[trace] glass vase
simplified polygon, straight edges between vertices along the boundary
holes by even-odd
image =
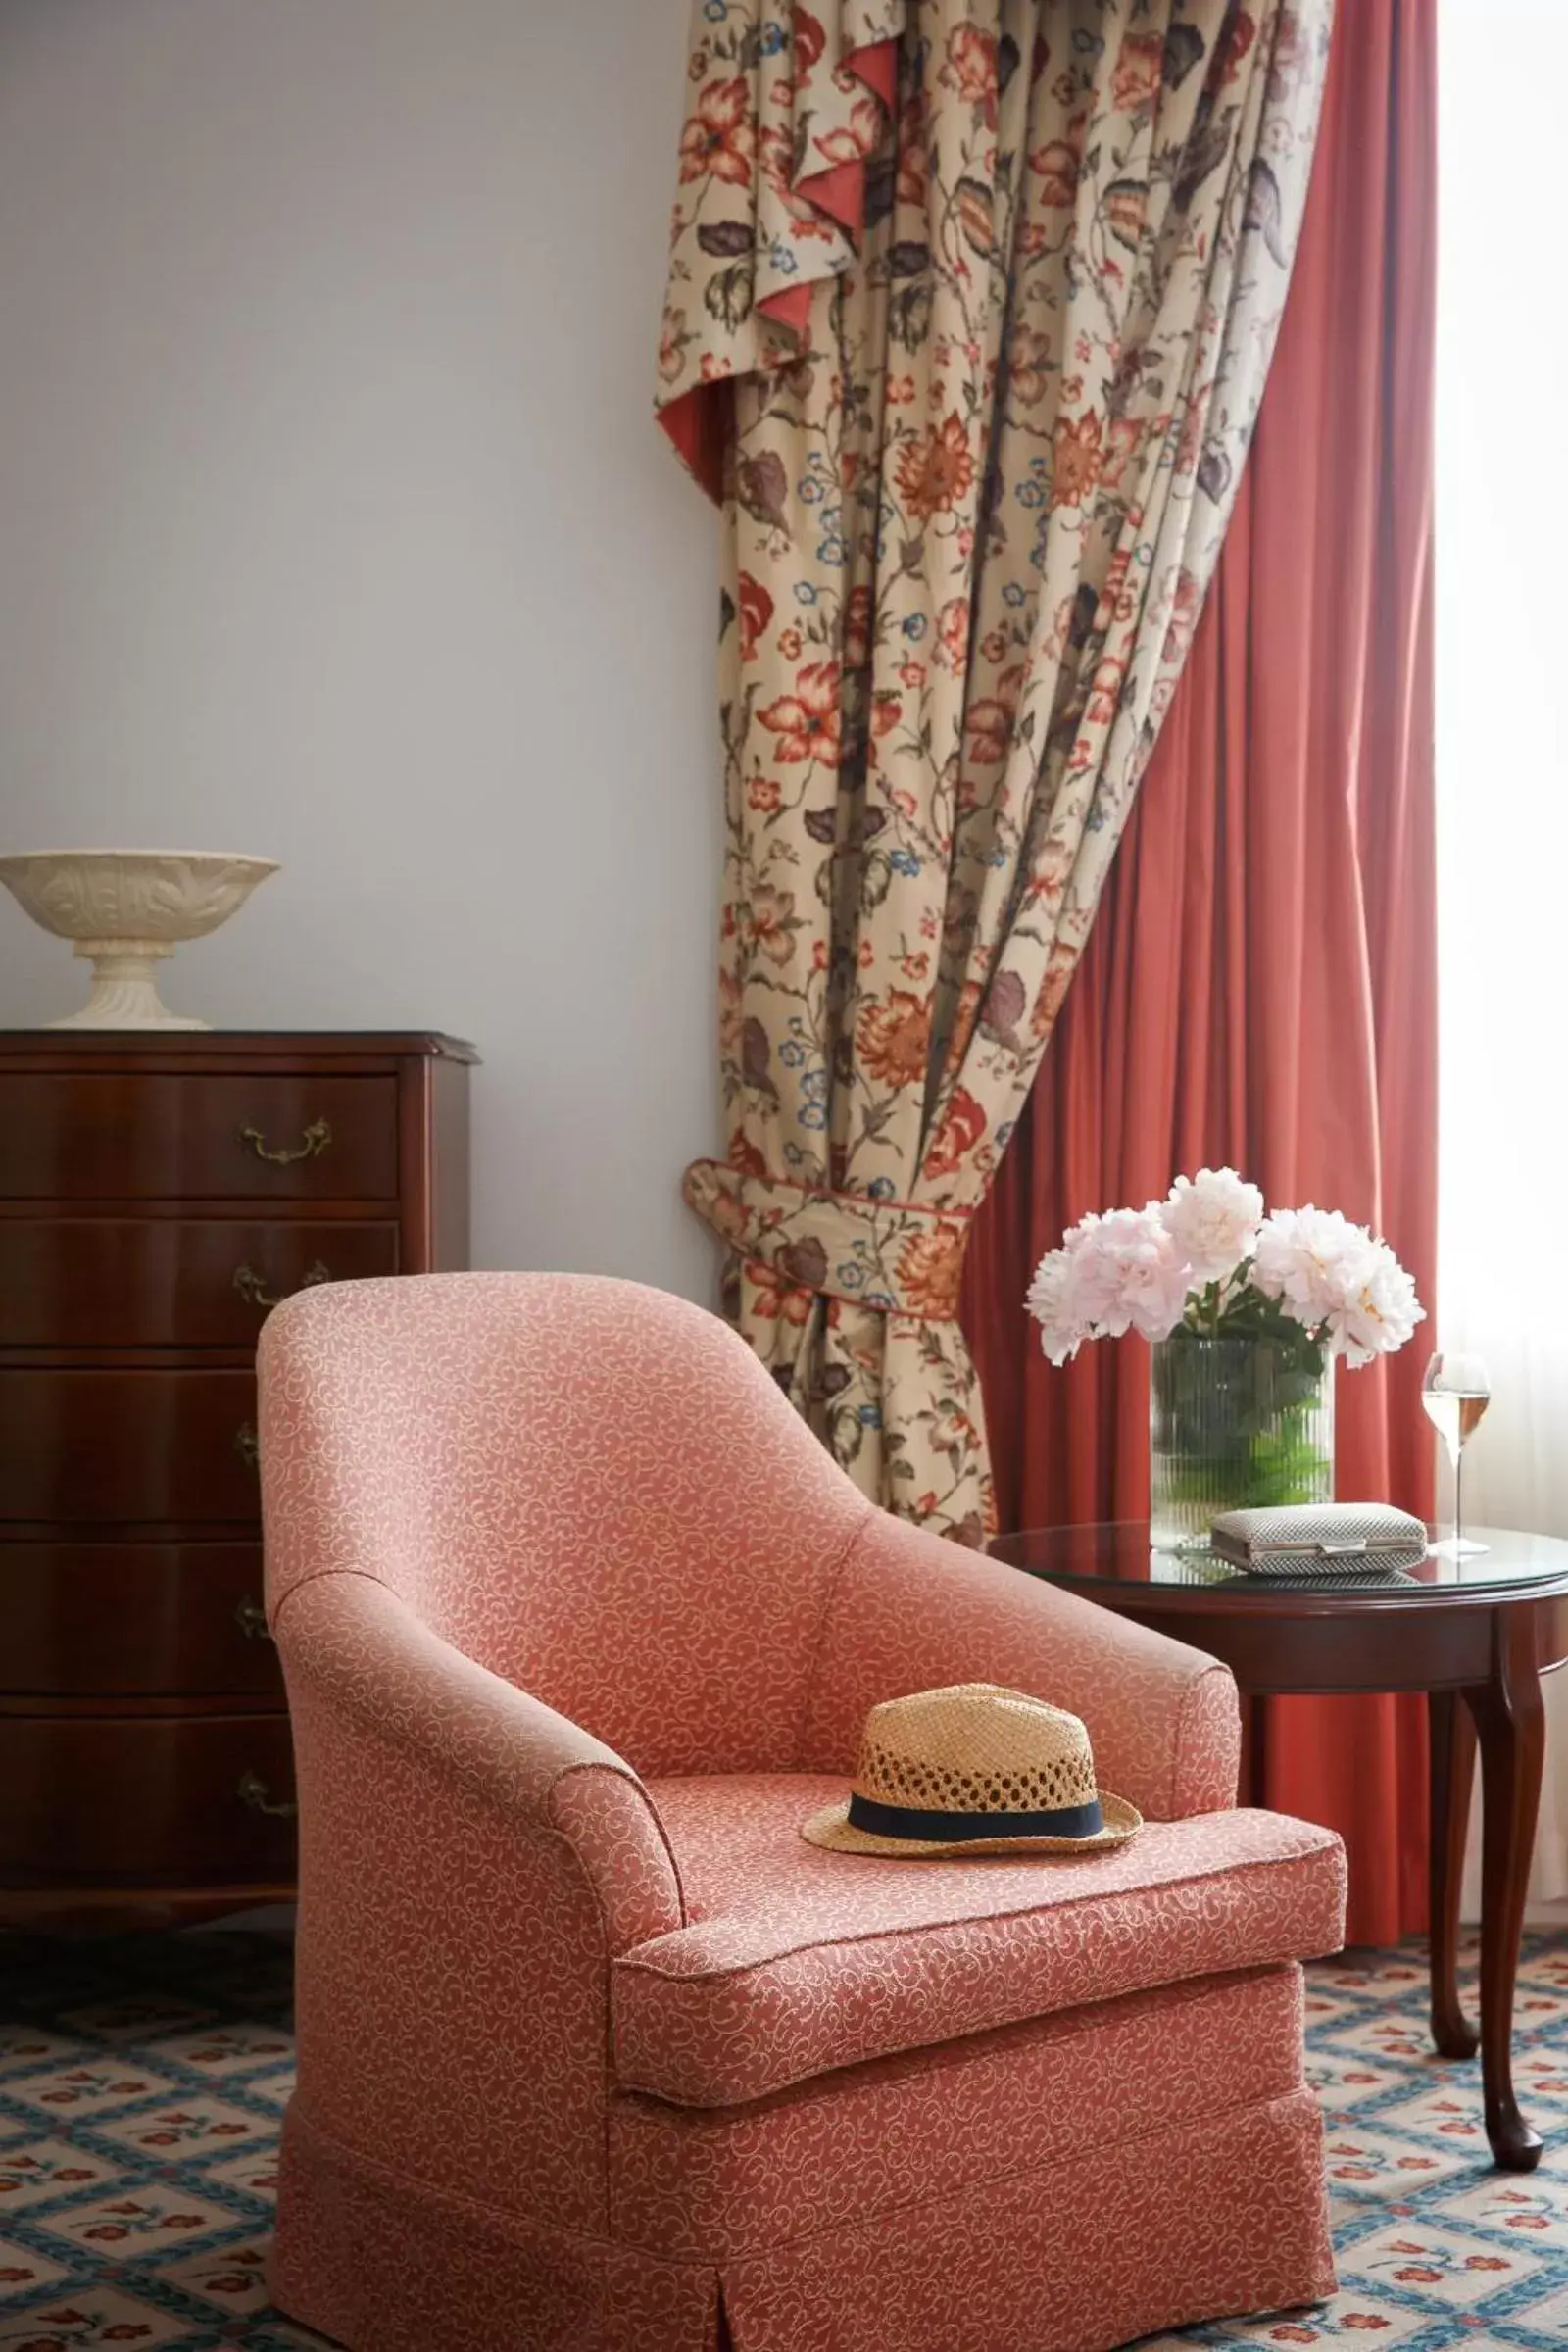
[[[1298,1341],[1257,1337],[1203,1336],[1182,1326],[1151,1349],[1151,1533],[1154,1547],[1172,1551],[1203,1544],[1214,1517],[1230,1509],[1329,1501],[1334,1489],[1334,1368],[1321,1344],[1303,1331]]]

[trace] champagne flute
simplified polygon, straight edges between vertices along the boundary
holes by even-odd
[[[1442,1440],[1454,1475],[1454,1526],[1452,1538],[1434,1544],[1434,1551],[1456,1558],[1486,1551],[1488,1546],[1464,1539],[1462,1523],[1462,1461],[1465,1446],[1479,1425],[1491,1396],[1491,1383],[1485,1364],[1476,1356],[1439,1349],[1431,1355],[1424,1378],[1422,1399],[1424,1408]]]

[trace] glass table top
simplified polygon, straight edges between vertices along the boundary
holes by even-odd
[[[1373,1593],[1380,1599],[1489,1598],[1505,1592],[1568,1585],[1568,1541],[1520,1531],[1467,1528],[1466,1538],[1487,1548],[1455,1557],[1435,1549],[1409,1569],[1367,1571],[1326,1564],[1307,1573],[1264,1576],[1241,1570],[1203,1548],[1172,1552],[1152,1549],[1147,1522],[1132,1521],[1030,1530],[992,1539],[991,1556],[1065,1584],[1139,1583],[1166,1588],[1225,1589],[1227,1596],[1268,1598],[1310,1593]]]

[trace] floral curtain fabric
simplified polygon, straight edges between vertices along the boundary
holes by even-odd
[[[1199,616],[1266,373],[1301,215],[1327,49],[1331,1],[829,0],[780,13],[766,0],[696,0],[660,374],[662,420],[724,512],[720,710],[729,832],[719,985],[727,1156],[688,1170],[687,1197],[731,1248],[731,1307],[741,1329],[863,1490],[902,1514],[977,1543],[990,1522],[990,1485],[980,1395],[955,1314],[966,1234],[1030,1086]]]

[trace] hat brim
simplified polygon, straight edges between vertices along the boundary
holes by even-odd
[[[800,1834],[806,1840],[824,1850],[860,1853],[894,1858],[1054,1855],[1066,1856],[1102,1851],[1125,1843],[1142,1825],[1142,1816],[1128,1801],[1102,1789],[1100,1796],[1103,1825],[1101,1831],[1085,1837],[1008,1837],[943,1841],[901,1839],[863,1831],[848,1821],[849,1799],[824,1807],[802,1825]]]

